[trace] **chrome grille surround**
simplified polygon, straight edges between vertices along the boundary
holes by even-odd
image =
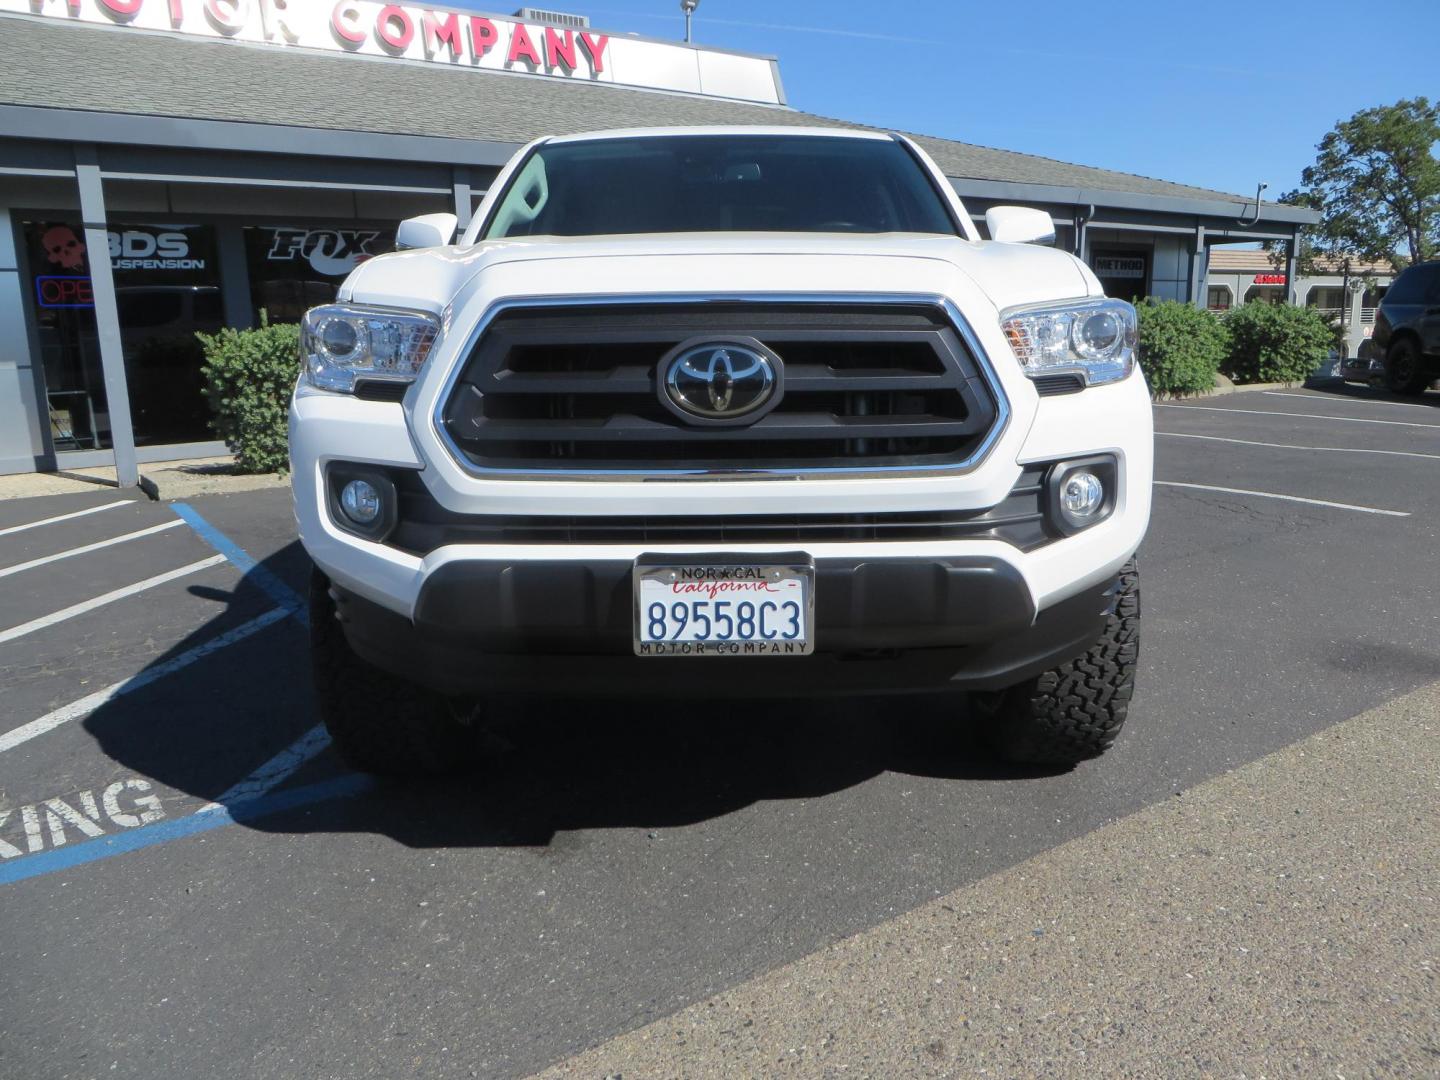
[[[602,294],[506,298],[489,307],[468,335],[437,399],[430,423],[443,446],[464,473],[481,479],[596,480],[623,481],[709,479],[775,479],[809,476],[842,476],[847,477],[957,474],[971,471],[982,462],[1007,428],[1012,410],[988,356],[965,317],[950,299],[933,294],[849,293],[740,293],[732,294]],[[704,465],[622,467],[588,467],[581,461],[559,458],[541,465],[530,462],[519,468],[477,463],[452,434],[447,415],[488,329],[501,315],[532,310],[657,307],[666,305],[732,310],[738,306],[763,311],[811,306],[925,308],[942,315],[946,330],[953,331],[988,394],[993,416],[987,428],[961,458],[939,462],[875,464],[860,457],[851,464],[842,459],[819,465],[728,465],[719,467]],[[677,441],[689,441],[696,431],[677,429]]]

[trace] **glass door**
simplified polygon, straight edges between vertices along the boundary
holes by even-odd
[[[195,332],[213,332],[223,325],[215,231],[211,225],[115,223],[106,234],[115,285],[132,420],[137,445],[208,441],[215,437],[209,426],[210,411],[202,391],[203,352]],[[112,444],[84,231],[76,221],[37,220],[24,222],[31,292],[45,375],[52,438],[57,452],[110,448]]]

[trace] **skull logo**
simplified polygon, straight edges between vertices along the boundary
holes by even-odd
[[[48,261],[67,270],[78,271],[84,269],[85,248],[72,229],[66,226],[53,226],[45,231],[41,239]]]

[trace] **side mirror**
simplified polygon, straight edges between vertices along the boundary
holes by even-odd
[[[457,215],[450,213],[434,213],[406,219],[399,224],[396,236],[396,250],[444,246],[451,243],[458,225]]]
[[[985,217],[987,229],[992,240],[1012,243],[1053,244],[1055,240],[1055,231],[1052,219],[1048,213],[1030,207],[1010,206],[996,206],[987,211]]]

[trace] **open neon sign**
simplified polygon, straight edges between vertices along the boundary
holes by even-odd
[[[35,277],[35,285],[38,305],[42,308],[52,309],[59,308],[94,308],[94,299],[91,279],[87,276],[73,276],[43,275]]]

